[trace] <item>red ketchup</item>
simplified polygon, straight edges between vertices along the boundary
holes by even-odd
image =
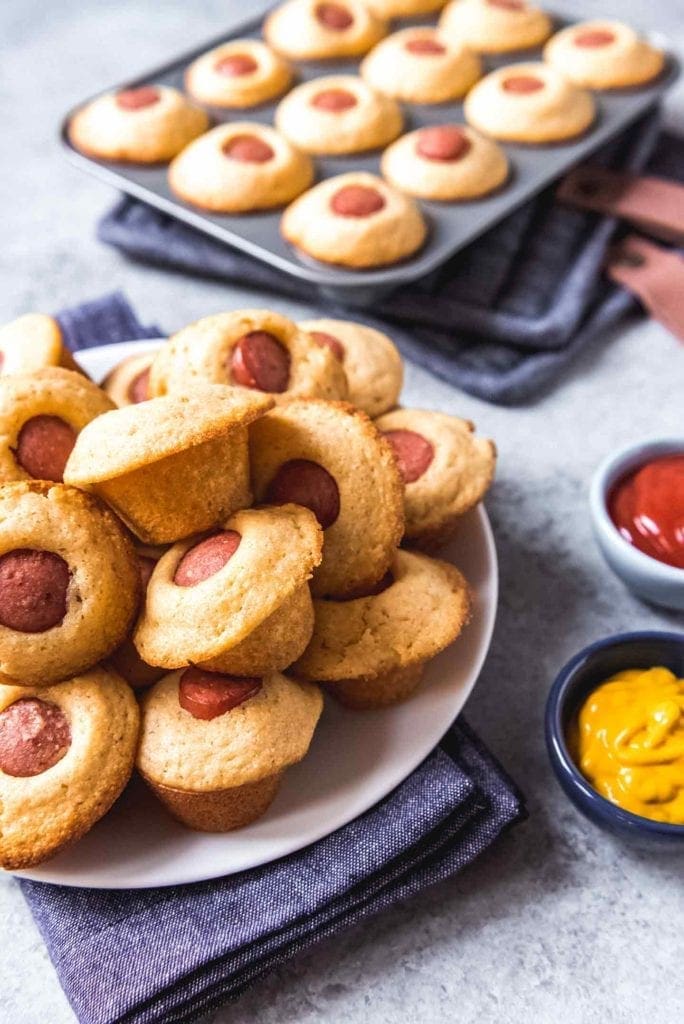
[[[639,467],[618,481],[609,495],[607,504],[610,517],[623,538],[645,554],[665,564],[684,569],[684,453],[660,457]]]

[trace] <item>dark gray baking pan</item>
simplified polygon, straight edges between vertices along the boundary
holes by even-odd
[[[399,264],[372,270],[352,270],[320,263],[300,253],[283,240],[279,232],[280,211],[235,215],[202,212],[175,197],[168,187],[165,166],[148,167],[94,160],[77,152],[69,143],[65,129],[76,107],[67,114],[62,125],[62,140],[71,161],[117,188],[223,242],[317,287],[320,291],[345,304],[365,306],[391,290],[429,274],[459,250],[591,154],[654,105],[679,75],[679,64],[670,53],[664,73],[645,88],[597,93],[598,118],[590,133],[567,144],[547,146],[505,145],[512,169],[507,187],[489,197],[463,203],[420,202],[429,224],[429,238],[418,254]],[[141,76],[108,88],[121,89],[153,82],[183,88],[183,73],[188,64],[202,53],[230,39],[260,35],[261,19],[250,21]],[[407,131],[426,125],[463,120],[462,103],[434,105],[403,104]],[[379,173],[379,152],[341,157],[316,159],[318,179],[358,168]],[[298,63],[298,81],[334,73],[356,73],[359,65],[356,60]],[[245,111],[209,110],[216,122],[238,119],[272,123],[276,102]],[[485,61],[486,72],[505,63],[539,58],[540,50]],[[411,24],[430,24],[436,21],[424,18],[396,23],[395,29]],[[557,29],[571,23],[566,17],[555,16]]]

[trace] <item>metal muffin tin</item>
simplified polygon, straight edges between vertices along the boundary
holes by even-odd
[[[69,111],[62,124],[62,142],[71,161],[124,192],[213,237],[315,287],[345,304],[367,305],[388,292],[431,273],[461,249],[580,162],[656,104],[679,75],[679,64],[669,52],[665,70],[657,80],[646,87],[595,93],[598,118],[589,133],[568,143],[543,146],[504,144],[512,168],[509,183],[494,195],[471,201],[447,203],[419,201],[430,227],[427,242],[417,254],[398,264],[367,270],[353,270],[321,263],[296,251],[279,233],[281,210],[235,215],[198,210],[173,195],[167,183],[167,165],[144,166],[96,160],[77,152],[66,137],[69,119],[85,101]],[[109,87],[115,90],[156,83],[183,88],[184,71],[193,60],[214,47],[237,38],[260,37],[262,18],[250,21],[137,78]],[[464,121],[462,102],[431,105],[403,104],[406,132],[423,126]],[[355,169],[379,173],[380,151],[347,156],[315,158],[317,180]],[[358,72],[359,60],[299,62],[295,65],[298,83],[329,74]],[[277,101],[246,110],[208,109],[216,123],[243,120],[272,124]],[[540,59],[540,49],[483,59],[485,73],[505,64]],[[392,30],[413,25],[435,25],[435,17],[397,21]],[[555,30],[571,24],[572,19],[554,15]]]

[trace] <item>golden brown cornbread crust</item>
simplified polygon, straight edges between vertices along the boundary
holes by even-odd
[[[250,456],[254,491],[257,500],[264,500],[271,481],[282,464],[295,459],[305,459],[321,465],[333,476],[339,489],[340,511],[337,520],[324,531],[323,561],[314,573],[311,585],[313,594],[344,594],[357,588],[371,585],[384,575],[403,532],[403,488],[392,450],[366,415],[349,404],[311,399],[292,401],[271,411],[250,429]]]
[[[399,351],[389,337],[378,330],[356,322],[326,318],[315,320],[300,321],[299,327],[308,332],[318,331],[330,334],[342,343],[344,350],[343,367],[346,373],[349,391],[348,401],[374,419],[396,405],[403,383],[403,364]]]
[[[292,78],[292,71],[287,62],[261,41],[253,39],[234,39],[203,54],[188,67],[185,74],[185,85],[188,93],[200,102],[220,107],[245,109],[263,103],[285,91]],[[251,57],[257,65],[255,71],[229,77],[215,70],[215,65],[223,59],[238,55]]]
[[[469,618],[470,600],[468,584],[460,571],[450,564],[424,555],[400,550],[395,554],[391,567],[394,583],[378,595],[346,601],[323,599],[314,601],[316,621],[312,642],[291,671],[299,677],[320,682],[332,682],[342,680],[372,680],[395,670],[418,664],[432,658],[456,639]]]
[[[58,322],[51,317],[43,314],[34,313],[23,315],[0,328],[0,352],[2,356],[0,372],[5,375],[17,373],[28,373],[50,366],[61,366],[83,373],[64,343]]]
[[[0,862],[4,868],[12,870],[27,868],[48,859],[65,846],[81,838],[109,809],[124,788],[132,772],[139,727],[139,710],[132,691],[115,672],[100,667],[57,685],[38,688],[0,686],[0,712],[19,699],[35,697],[57,705],[68,718],[72,739],[71,746],[61,760],[40,775],[24,778],[7,776],[0,769]]]
[[[180,706],[178,698],[180,672],[175,672],[161,679],[142,699],[142,725],[136,765],[147,780],[177,789],[200,793],[234,788],[266,779],[278,774],[305,756],[323,707],[321,691],[312,684],[297,682],[277,673],[266,676],[258,693],[230,711],[211,720],[198,720]]]
[[[40,415],[55,416],[67,422],[77,433],[95,418],[114,409],[114,403],[98,386],[78,372],[58,367],[48,367],[26,374],[18,374],[11,376],[0,376],[0,482],[32,479],[31,475],[20,465],[14,454],[22,427],[28,420]]]
[[[314,625],[307,582],[321,559],[323,535],[313,513],[294,504],[271,508],[251,509],[236,513],[223,526],[241,534],[240,547],[221,570],[195,586],[183,587],[172,582],[183,555],[197,542],[198,538],[176,544],[159,560],[148,585],[145,607],[135,630],[134,642],[142,659],[169,669],[194,664],[239,674],[261,674],[258,662],[281,651],[282,668],[291,663],[306,645]],[[247,651],[237,652],[243,664],[230,663],[231,651],[243,643],[251,644]],[[254,642],[253,633],[261,627],[266,629]],[[294,637],[296,650],[291,657],[288,652]],[[285,614],[273,621],[280,608]]]
[[[156,797],[162,802],[171,815],[187,827],[204,832],[225,832],[244,827],[264,814],[276,796],[284,772],[261,780],[232,788],[200,793],[170,787],[145,779]]]
[[[367,6],[377,17],[386,19],[411,17],[433,12],[444,6],[445,0],[365,0]]]
[[[156,354],[156,350],[125,357],[106,376],[102,382],[101,386],[117,408],[133,404],[129,395],[129,388],[139,375],[150,367]]]
[[[229,363],[234,346],[244,335],[254,331],[263,331],[274,336],[290,354],[290,379],[287,391],[272,396],[277,402],[289,397],[312,397],[342,399],[347,397],[347,384],[345,372],[331,352],[320,347],[291,320],[268,310],[246,309],[205,317],[176,333],[158,353],[153,364],[150,381],[151,394],[158,395],[185,391],[204,381],[215,383],[232,383]],[[247,390],[247,394],[261,395],[263,392]]]
[[[23,481],[0,486],[0,555],[23,548],[52,551],[68,562],[71,575],[67,596],[67,611],[62,623],[42,633],[25,634],[0,625],[0,682],[26,686],[42,686],[68,678],[87,669],[113,651],[129,630],[140,599],[140,578],[134,548],[122,525],[113,513],[92,496],[67,486],[39,481]]]
[[[437,412],[399,408],[381,417],[376,422],[380,431],[408,430],[419,434],[433,445],[434,457],[427,469],[416,481],[405,485],[405,537],[409,540],[443,532],[446,540],[456,521],[479,503],[492,484],[496,463],[496,448],[492,440],[475,437],[472,422]]]
[[[360,67],[360,74],[371,87],[386,95],[408,102],[428,104],[439,103],[461,98],[483,73],[480,57],[462,44],[437,33],[434,28],[413,26],[394,33],[382,40],[364,59]],[[445,48],[445,53],[416,54],[406,49],[406,44],[412,40],[435,40]]]
[[[296,60],[324,59],[360,55],[368,51],[387,31],[387,23],[377,18],[361,0],[343,0],[343,5],[353,16],[353,24],[343,31],[328,28],[317,20],[314,13],[321,0],[287,0],[268,15],[263,26],[263,33],[266,40],[273,49],[287,57]]]
[[[520,10],[494,6],[485,0],[452,0],[446,5],[439,22],[439,29],[449,38],[460,41],[481,53],[496,54],[531,48],[540,44],[549,36],[552,30],[552,21],[546,13],[529,3]]]
[[[660,74],[665,64],[665,54],[637,35],[631,27],[616,21],[602,20],[593,20],[575,24],[555,34],[544,47],[544,59],[578,86],[601,90],[637,86],[653,80]],[[578,35],[603,31],[610,33],[615,37],[610,44],[596,48],[575,46],[574,40]]]

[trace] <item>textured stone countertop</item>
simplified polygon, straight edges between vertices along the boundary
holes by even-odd
[[[528,794],[530,821],[509,834],[463,875],[299,957],[214,1017],[216,1024],[276,1024],[413,1022],[627,1024],[634,1021],[665,1024],[681,1018],[684,899],[681,859],[636,855],[615,844],[574,812],[551,777],[541,734],[544,698],[557,668],[582,645],[604,635],[632,628],[683,628],[683,618],[656,612],[631,597],[605,568],[590,536],[586,494],[592,469],[614,447],[651,435],[683,430],[684,351],[659,325],[635,319],[576,362],[559,388],[534,406],[510,409],[487,406],[408,366],[406,404],[446,410],[471,418],[499,444],[501,471],[488,503],[501,561],[501,606],[492,650],[468,709],[468,718]],[[206,313],[270,300],[214,282],[198,281],[128,263],[93,239],[94,222],[114,197],[108,188],[68,165],[57,148],[56,127],[65,108],[85,95],[213,36],[247,7],[236,0],[103,0],[99,2],[6,0],[0,5],[2,161],[0,180],[0,323],[31,309],[51,311],[118,287],[126,292],[144,320],[174,329]],[[0,880],[1,1021],[10,1024],[70,1024],[74,1019],[17,886],[8,876]],[[654,4],[648,0],[587,0],[573,6],[583,14],[613,14],[666,32],[672,45],[684,54],[684,0]],[[677,89],[668,104],[670,122],[684,126],[684,89]],[[310,316],[322,306],[295,306],[277,298],[273,304],[284,311]]]

